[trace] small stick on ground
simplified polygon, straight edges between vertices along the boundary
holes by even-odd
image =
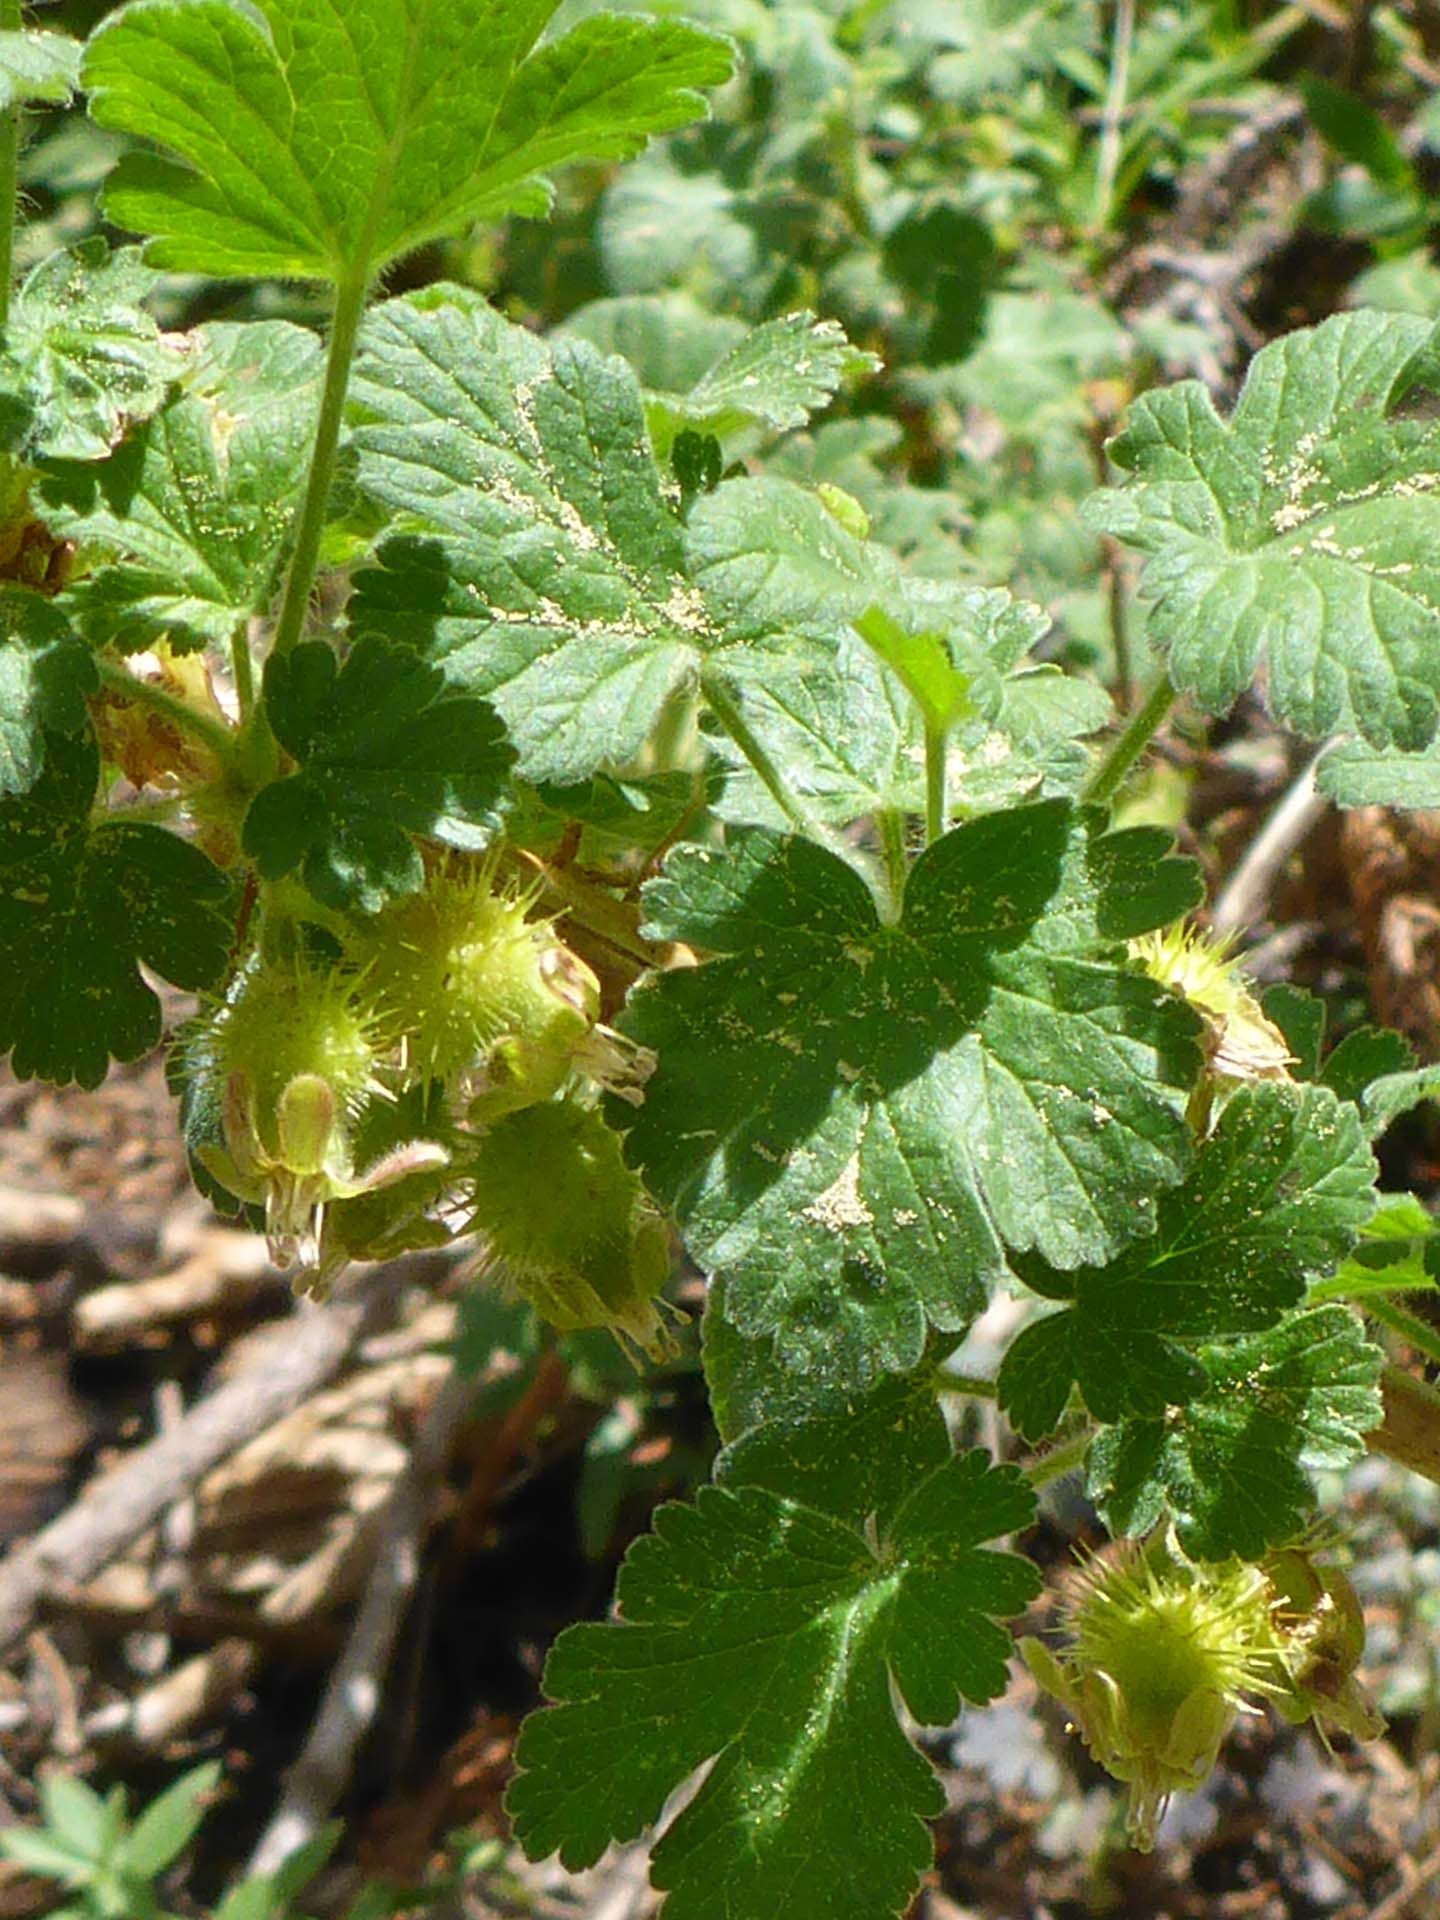
[[[409,1260],[375,1268],[360,1276],[350,1291],[321,1306],[297,1312],[293,1337],[202,1399],[177,1426],[128,1456],[120,1465],[91,1483],[66,1513],[0,1561],[0,1656],[27,1630],[51,1588],[83,1585],[149,1528],[216,1464],[301,1403],[338,1370],[382,1306],[418,1263]]]
[[[1318,792],[1315,775],[1320,755],[1316,755],[1291,785],[1241,859],[1217,899],[1211,915],[1211,927],[1218,934],[1244,931],[1264,918],[1277,880],[1286,863],[1323,817],[1329,804]]]
[[[317,1833],[346,1787],[357,1750],[378,1709],[394,1644],[417,1580],[436,1487],[448,1463],[456,1435],[475,1399],[476,1379],[454,1373],[444,1382],[422,1425],[410,1461],[391,1494],[381,1520],[374,1569],[343,1654],[334,1669],[305,1746],[287,1777],[280,1802],[246,1869],[249,1875],[270,1875]]]
[[[1436,1847],[1418,1863],[1401,1862],[1402,1885],[1371,1909],[1366,1920],[1398,1920],[1414,1911],[1419,1912],[1413,1906],[1414,1900],[1440,1876],[1440,1847]]]

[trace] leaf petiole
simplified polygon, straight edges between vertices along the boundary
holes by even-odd
[[[253,660],[247,632],[238,629],[231,637],[230,647],[232,678],[242,725],[248,720],[253,709],[255,696]]]
[[[282,656],[291,651],[301,637],[317,568],[321,541],[336,471],[340,433],[351,367],[369,285],[368,273],[348,276],[337,284],[320,410],[304,495],[297,513],[295,540],[274,640],[274,653]]]
[[[1360,1303],[1364,1312],[1385,1326],[1430,1360],[1440,1362],[1440,1329],[1418,1315],[1390,1300],[1368,1294]]]
[[[1024,1471],[1025,1477],[1033,1489],[1038,1490],[1082,1466],[1094,1435],[1093,1429],[1087,1426],[1083,1431],[1039,1456]]]
[[[927,725],[924,732],[926,780],[926,844],[931,844],[942,836],[946,827],[946,730]]]
[[[20,136],[21,104],[18,94],[7,111],[0,115],[0,328],[8,322],[12,286]],[[0,0],[0,31],[13,32],[22,28],[22,0]]]
[[[1131,718],[1092,774],[1081,796],[1088,805],[1105,806],[1114,798],[1134,765],[1165,721],[1177,697],[1167,675],[1163,672],[1142,705]]]

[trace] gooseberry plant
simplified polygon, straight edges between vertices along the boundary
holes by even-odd
[[[940,1785],[909,1733],[997,1695],[1039,1572],[1018,1550],[1046,1482],[1079,1467],[1117,1544],[1075,1576],[1055,1643],[1029,1637],[1024,1659],[1130,1794],[1132,1836],[1150,1845],[1166,1796],[1203,1778],[1237,1712],[1260,1704],[1362,1738],[1379,1725],[1355,1678],[1364,1636],[1353,1590],[1312,1531],[1313,1469],[1342,1467],[1373,1440],[1434,1471],[1436,1418],[1424,1383],[1386,1366],[1366,1313],[1435,1354],[1435,1337],[1393,1297],[1429,1284],[1430,1218],[1412,1197],[1378,1195],[1372,1140],[1436,1084],[1391,1034],[1359,1033],[1322,1058],[1321,1009],[1294,990],[1264,1003],[1188,918],[1202,903],[1198,870],[1156,828],[1115,828],[1110,807],[1179,693],[1218,714],[1259,679],[1287,727],[1336,744],[1321,779],[1340,802],[1440,796],[1440,429],[1423,404],[1439,373],[1426,322],[1357,311],[1263,349],[1228,419],[1196,381],[1142,397],[1110,451],[1118,479],[1085,512],[1141,556],[1161,679],[1107,746],[1104,691],[1035,662],[1046,616],[955,568],[908,569],[847,492],[762,470],[750,456],[808,420],[871,364],[834,323],[797,311],[739,331],[681,383],[653,380],[584,322],[540,338],[459,284],[384,296],[388,265],[479,220],[545,215],[548,173],[572,161],[618,161],[703,111],[733,66],[729,43],[678,18],[555,10],[548,0],[131,0],[77,47],[8,18],[0,53],[12,100],[0,172],[13,194],[17,103],[83,90],[95,121],[130,144],[105,186],[105,214],[140,247],[91,242],[3,285],[0,711],[0,1039],[19,1075],[91,1086],[162,1036],[154,976],[201,997],[170,1056],[193,1171],[218,1206],[252,1210],[304,1289],[329,1286],[348,1262],[459,1239],[556,1329],[610,1327],[641,1363],[674,1341],[664,1295],[679,1244],[708,1280],[702,1356],[723,1451],[694,1504],[664,1507],[621,1571],[617,1617],[561,1636],[509,1801],[523,1845],[578,1867],[658,1821],[673,1791],[710,1769],[653,1853],[672,1920],[766,1920],[794,1905],[840,1920],[902,1912],[927,1865]],[[163,331],[145,305],[165,273],[318,283],[332,299],[327,336],[272,318]],[[997,1291],[1027,1304],[994,1379],[957,1372],[952,1355]],[[956,1447],[946,1409],[994,1398],[1022,1459]]]

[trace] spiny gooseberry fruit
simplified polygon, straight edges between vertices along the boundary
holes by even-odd
[[[1227,1081],[1288,1080],[1293,1059],[1283,1032],[1267,1017],[1246,984],[1228,939],[1217,939],[1191,924],[1179,923],[1169,928],[1131,940],[1130,954],[1152,978],[1183,996],[1204,1020],[1204,1044],[1211,1073]]]
[[[484,1235],[490,1265],[551,1324],[562,1330],[607,1327],[622,1341],[657,1359],[671,1350],[657,1299],[671,1269],[668,1232],[646,1197],[638,1176],[624,1163],[621,1138],[594,1109],[555,1099],[512,1114],[485,1129],[464,1167],[464,1178],[472,1209],[468,1230]]]
[[[405,1156],[392,1155],[357,1177],[351,1145],[355,1123],[367,1098],[385,1093],[375,1074],[382,1042],[372,1004],[361,992],[353,975],[297,956],[282,961],[255,957],[240,974],[223,1004],[202,1024],[190,1048],[190,1068],[202,1079],[219,1114],[221,1141],[199,1143],[196,1157],[223,1186],[243,1200],[264,1203],[270,1252],[277,1264],[315,1268],[327,1202],[363,1192],[414,1171],[417,1142]]]
[[[395,902],[355,931],[349,951],[369,981],[402,1050],[404,1066],[425,1078],[466,1084],[472,1123],[492,1119],[552,1095],[583,1053],[599,1018],[599,986],[591,970],[556,939],[550,922],[531,920],[529,897],[497,886],[493,862],[474,867],[451,861],[433,871],[421,891]]]
[[[1287,1679],[1284,1650],[1271,1613],[1272,1591],[1262,1570],[1234,1560],[1212,1566],[1189,1561],[1172,1535],[1156,1535],[1144,1545],[1128,1543],[1092,1560],[1074,1576],[1063,1613],[1071,1644],[1057,1653],[1034,1638],[1021,1641],[1023,1656],[1039,1685],[1065,1705],[1091,1754],[1114,1777],[1129,1784],[1127,1830],[1134,1846],[1148,1852],[1171,1793],[1198,1787],[1209,1773],[1237,1714],[1283,1692]]]

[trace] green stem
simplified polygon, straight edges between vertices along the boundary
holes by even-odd
[[[368,288],[367,276],[345,279],[337,285],[321,404],[304,496],[298,509],[294,546],[274,641],[274,653],[282,656],[294,648],[302,633],[317,568],[320,547],[336,471],[339,442],[349,377]]]
[[[1135,22],[1135,0],[1116,0],[1110,71],[1098,147],[1096,182],[1092,216],[1092,230],[1098,235],[1104,233],[1109,226],[1122,149],[1122,125],[1127,101],[1131,52]]]
[[[758,740],[729,692],[718,679],[706,676],[703,687],[704,697],[714,715],[748,762],[777,806],[800,831],[817,838],[820,834],[807,809],[787,788],[765,749]]]
[[[1364,1312],[1400,1336],[1417,1352],[1434,1361],[1440,1362],[1440,1329],[1428,1321],[1389,1300],[1368,1296],[1361,1302]]]
[[[878,916],[885,925],[898,922],[902,901],[893,895],[877,864],[848,843],[786,787],[781,776],[719,676],[706,676],[702,683],[703,696],[711,711],[755,772],[772,799],[799,832],[839,857],[861,877],[872,895]]]
[[[18,191],[18,169],[20,145],[21,110],[18,100],[0,118],[0,328],[8,322],[12,285]],[[22,25],[22,0],[0,0],[0,31],[18,31]]]
[[[891,808],[879,811],[876,818],[887,879],[892,896],[897,902],[902,900],[908,872],[906,837],[906,817],[900,809]]]
[[[204,743],[228,771],[234,766],[237,736],[225,723],[189,705],[154,682],[141,679],[117,663],[97,654],[95,662],[102,685],[160,714],[179,730]]]
[[[1083,798],[1089,804],[1099,806],[1107,804],[1112,800],[1132,768],[1168,716],[1176,697],[1167,676],[1163,674],[1095,770],[1083,791]]]
[[[248,719],[254,706],[254,669],[247,631],[237,630],[231,637],[230,650],[233,682],[242,726]]]
[[[995,1378],[952,1371],[942,1367],[937,1375],[937,1389],[943,1395],[957,1395],[994,1401],[997,1396],[997,1384]]]
[[[1025,1476],[1032,1488],[1037,1491],[1082,1465],[1093,1438],[1093,1430],[1088,1428],[1040,1456],[1025,1469]]]
[[[926,726],[925,731],[926,802],[926,838],[928,846],[944,834],[946,823],[946,735],[944,730]]]

